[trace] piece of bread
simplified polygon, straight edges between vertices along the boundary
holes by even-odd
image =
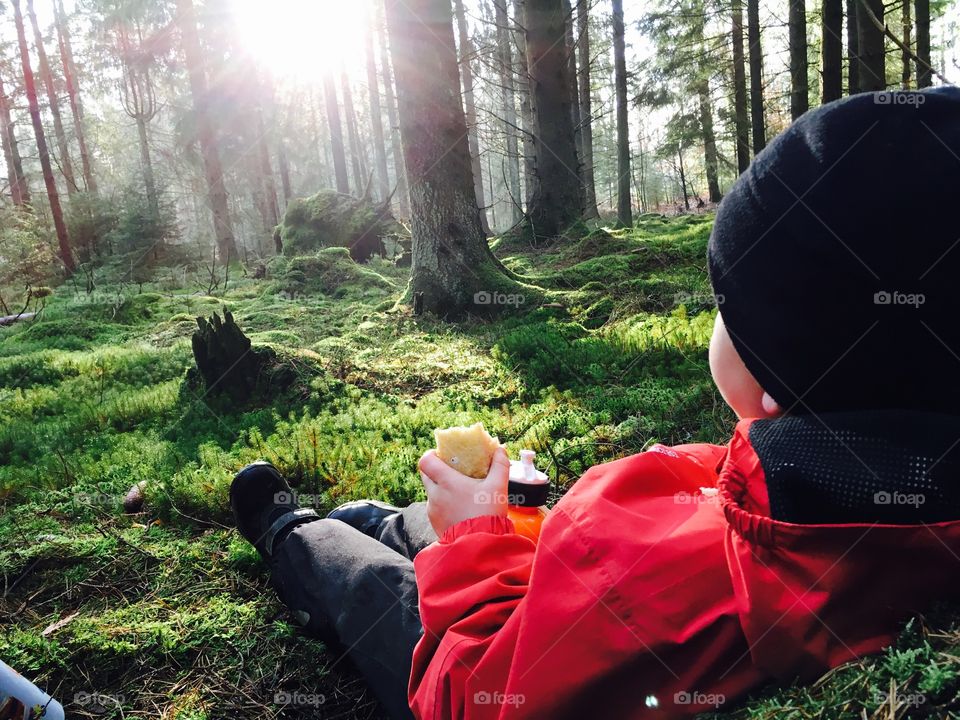
[[[500,445],[497,439],[488,434],[482,423],[478,422],[468,427],[455,427],[435,430],[436,452],[438,457],[452,467],[465,475],[479,479],[486,477],[496,450]]]

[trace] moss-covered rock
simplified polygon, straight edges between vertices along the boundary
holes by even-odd
[[[320,294],[335,297],[340,297],[353,293],[364,295],[371,290],[383,291],[397,289],[390,280],[368,268],[359,266],[353,260],[347,248],[332,247],[319,250],[313,254],[287,258],[274,267],[274,292],[291,299]]]
[[[386,206],[374,203],[366,198],[357,198],[325,188],[309,198],[298,199],[291,202],[278,229],[278,235],[284,255],[291,256],[306,255],[322,248],[335,247],[348,248],[351,256],[356,262],[364,262],[376,254],[383,256],[385,252],[383,238],[388,235],[396,234],[402,230]]]

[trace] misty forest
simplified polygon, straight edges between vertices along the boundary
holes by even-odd
[[[271,461],[318,513],[359,497],[404,504],[424,498],[416,459],[433,444],[433,429],[481,421],[512,453],[531,447],[553,484],[551,504],[590,466],[641,451],[653,443],[726,442],[735,419],[711,381],[706,352],[716,310],[704,257],[715,208],[755,155],[804,111],[847,95],[960,82],[960,4],[946,0],[255,0],[4,0],[0,6],[0,424],[0,658],[62,702],[69,718],[379,718],[384,711],[342,651],[303,633],[271,591],[267,567],[234,530],[227,490],[235,472],[259,457]],[[814,686],[772,689],[717,715],[730,718],[853,717],[874,718],[955,717],[960,681],[960,614],[947,610],[906,627],[897,645],[881,655],[833,671]],[[883,700],[892,689],[925,693],[925,707],[894,707]]]

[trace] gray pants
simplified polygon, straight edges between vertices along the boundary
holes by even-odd
[[[418,610],[418,598],[412,559],[418,551],[435,540],[436,536],[427,518],[425,503],[415,503],[383,521],[373,538],[338,520],[321,519],[296,527],[276,549],[272,564],[272,581],[281,600],[304,626],[307,633],[331,643],[352,660],[391,717],[410,718],[407,693],[413,649],[423,632]]]

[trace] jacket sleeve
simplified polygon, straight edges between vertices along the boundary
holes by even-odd
[[[528,538],[515,534],[512,522],[506,517],[484,516],[463,521],[449,528],[436,542],[419,552],[414,561],[420,601],[420,614],[425,633],[415,649],[409,689],[410,703],[416,717],[478,717],[494,707],[466,698],[471,686],[470,679],[492,642],[527,593],[535,546]]]

